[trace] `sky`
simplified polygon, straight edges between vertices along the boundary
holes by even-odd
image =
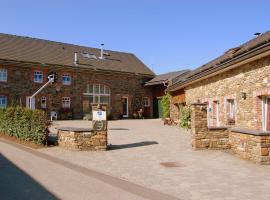
[[[99,48],[101,43],[105,43],[105,49],[134,53],[140,59],[157,74],[186,69],[193,69],[205,64],[223,53],[230,48],[235,47],[255,37],[253,33],[270,31],[270,0],[264,0],[22,0],[0,0],[0,32],[5,33],[32,37]]]

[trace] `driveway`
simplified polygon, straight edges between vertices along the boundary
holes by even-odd
[[[191,148],[190,141],[190,133],[182,129],[176,127],[164,126],[160,120],[121,120],[121,121],[109,121],[109,136],[110,150],[105,152],[74,152],[65,150],[58,147],[46,148],[38,150],[38,151],[46,154],[92,170],[135,183],[139,185],[165,193],[183,199],[206,200],[215,199],[242,200],[253,199],[270,200],[270,166],[261,166],[238,158],[225,152],[211,150],[195,151]],[[91,126],[91,122],[85,121],[57,121],[54,126],[69,126],[86,127]]]

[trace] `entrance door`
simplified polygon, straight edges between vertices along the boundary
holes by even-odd
[[[128,117],[128,97],[122,97],[122,107],[123,111],[122,116],[124,117]]]
[[[30,96],[27,96],[26,99],[26,107],[29,108],[30,108]],[[35,109],[35,98],[32,98],[32,103],[31,101],[32,106],[31,104],[32,109]]]
[[[161,100],[162,102],[162,99],[158,99],[158,116],[159,118],[163,118],[163,113],[162,104]]]

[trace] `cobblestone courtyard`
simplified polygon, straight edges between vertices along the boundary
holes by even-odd
[[[207,200],[214,199],[216,200],[221,199],[225,200],[256,199],[266,200],[270,199],[270,166],[261,166],[238,158],[225,152],[217,151],[195,151],[191,148],[190,141],[190,135],[187,131],[174,127],[164,126],[160,120],[122,120],[122,121],[109,121],[109,138],[110,150],[105,152],[75,152],[64,150],[58,147],[39,149],[39,151],[85,167],[133,182],[146,187],[151,188],[172,195],[181,199]],[[57,121],[54,126],[69,126],[86,127],[91,126],[91,122],[85,121]]]

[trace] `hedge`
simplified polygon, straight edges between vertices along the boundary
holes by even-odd
[[[47,117],[44,111],[40,110],[32,110],[27,108],[21,107],[17,106],[19,107],[9,107],[5,109],[0,109],[0,133],[6,134],[10,136],[14,136],[20,140],[33,142],[37,144],[41,144],[45,142],[47,138]]]

